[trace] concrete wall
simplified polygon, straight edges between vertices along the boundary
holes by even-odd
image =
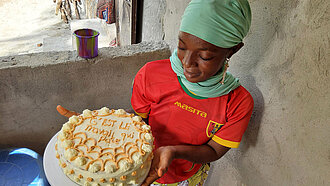
[[[164,38],[163,24],[165,11],[166,7],[165,8],[166,4],[165,0],[157,0],[159,1],[151,0],[143,0],[142,23],[142,41],[155,41],[163,40]]]
[[[231,60],[229,69],[235,76],[239,77],[242,83],[253,95],[255,102],[255,106],[251,121],[239,149],[232,149],[222,158],[212,164],[209,178],[206,185],[211,186],[224,185],[228,186],[245,185],[251,186],[306,185],[330,185],[330,105],[329,92],[330,88],[329,77],[330,64],[329,60],[330,54],[330,11],[330,2],[326,0],[301,0],[283,1],[261,0],[250,0],[253,16],[252,27],[245,41],[245,46]],[[176,47],[177,33],[183,11],[189,1],[172,1],[168,0],[161,6],[165,7],[165,14],[159,15],[162,25],[160,29],[164,39],[169,43],[172,49]],[[154,31],[143,34],[153,38]],[[145,28],[144,33],[149,31]]]
[[[156,43],[145,43],[119,48],[105,48],[99,49],[99,56],[93,59],[86,60],[78,57],[74,51],[62,52],[52,52],[6,57],[0,58],[0,148],[13,147],[29,147],[42,154],[47,143],[55,133],[59,131],[66,118],[58,114],[55,107],[59,104],[72,110],[79,112],[87,108],[92,109],[98,109],[104,106],[112,108],[130,108],[131,83],[136,73],[146,62],[155,60],[168,58],[170,54],[168,47],[163,41]]]
[[[143,12],[142,35],[142,41],[152,41],[165,40],[169,44],[171,51],[177,46],[178,40],[178,33],[180,25],[180,20],[185,8],[191,0],[182,0],[178,1],[168,0],[143,0]]]

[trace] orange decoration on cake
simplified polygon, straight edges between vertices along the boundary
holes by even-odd
[[[89,177],[88,176],[87,181],[92,182],[93,180],[93,178]]]
[[[135,116],[127,113],[122,109],[114,110],[110,110],[106,108],[92,111],[88,110],[84,110],[83,114],[78,116],[72,116],[67,123],[64,124],[56,144],[57,158],[62,162],[61,167],[69,169],[67,176],[72,180],[79,184],[83,184],[83,182],[75,180],[85,177],[88,182],[92,182],[97,179],[100,184],[107,182],[117,184],[122,183],[126,184],[125,181],[130,180],[133,176],[137,176],[137,170],[142,171],[146,174],[149,172],[141,169],[147,169],[151,166],[153,143],[153,138],[150,130],[150,126],[146,125],[139,116]],[[141,178],[135,177],[137,183],[142,182]],[[79,175],[74,179],[71,174]],[[139,176],[144,177],[143,173]]]

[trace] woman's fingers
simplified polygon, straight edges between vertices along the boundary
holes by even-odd
[[[63,107],[60,105],[57,106],[57,111],[62,115],[66,117],[70,117],[74,115],[78,115],[80,114],[73,111],[68,110]]]
[[[158,177],[162,177],[167,171],[167,168],[159,168],[157,172]]]
[[[169,166],[172,160],[172,158],[167,155],[169,154],[163,154],[163,157],[161,157],[160,161],[159,161],[157,173],[158,177],[161,177],[166,173]]]
[[[151,184],[166,173],[168,168],[174,157],[174,154],[173,147],[161,147],[156,150],[154,154],[155,155],[152,163],[151,168],[149,172],[147,177],[142,185],[143,186],[147,186]]]
[[[161,154],[159,158],[158,169],[158,171],[157,172],[159,177],[162,177],[167,171],[169,167],[169,166],[174,158],[175,154],[174,155],[175,150],[175,146],[167,146],[165,147],[160,147],[158,150],[159,153]]]
[[[158,170],[159,165],[160,155],[157,151],[157,149],[155,153],[154,152],[154,157],[151,164],[151,167],[148,174],[146,178],[141,186],[148,186],[153,183],[153,182],[159,178],[158,173],[159,168]]]
[[[147,178],[145,179],[143,184],[140,186],[148,186],[158,179],[159,177],[157,173],[157,169],[151,169],[148,174]]]

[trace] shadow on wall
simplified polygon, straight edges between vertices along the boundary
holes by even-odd
[[[258,139],[259,131],[264,110],[264,98],[259,88],[257,87],[255,79],[253,76],[247,76],[240,79],[245,88],[249,91],[252,96],[254,100],[254,106],[251,118],[247,129],[244,135],[238,150],[234,150],[229,151],[226,155],[219,160],[212,164],[206,184],[206,185],[210,186],[227,185],[240,185],[242,179],[244,179],[241,173],[246,171],[254,175],[258,173],[258,169],[252,165],[249,165],[248,168],[244,167],[242,162],[244,155],[250,147],[255,147],[257,143]],[[258,178],[259,183],[263,183],[260,185],[269,185],[268,181],[262,178]]]
[[[243,155],[246,151],[247,151],[249,147],[253,146],[253,148],[256,144],[258,140],[258,135],[262,117],[263,116],[264,108],[264,99],[262,93],[258,87],[256,86],[256,82],[253,76],[247,76],[245,79],[246,83],[247,82],[249,91],[252,96],[254,100],[254,106],[251,118],[247,129],[244,135],[241,146],[242,146],[241,151]]]
[[[251,118],[247,129],[244,135],[240,145],[239,149],[234,149],[228,152],[225,156],[221,158],[217,161],[212,163],[211,166],[206,184],[212,186],[216,186],[220,183],[224,185],[238,184],[240,179],[242,179],[241,171],[240,169],[245,169],[245,167],[241,167],[242,164],[240,163],[244,157],[244,155],[250,147],[255,147],[257,143],[258,139],[259,131],[264,110],[264,98],[259,88],[257,87],[255,79],[253,76],[250,75],[245,77],[239,78],[243,86],[249,91],[252,96],[254,100],[254,106]],[[254,173],[258,172],[256,167],[250,166],[248,172],[252,172]],[[262,180],[262,178],[259,178],[259,181],[265,185],[269,185],[266,180]]]

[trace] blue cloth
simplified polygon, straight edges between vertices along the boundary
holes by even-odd
[[[29,149],[25,148],[15,148],[11,149],[4,149],[0,150],[0,186],[49,186],[49,184],[44,173],[43,166],[42,156],[35,152]]]

